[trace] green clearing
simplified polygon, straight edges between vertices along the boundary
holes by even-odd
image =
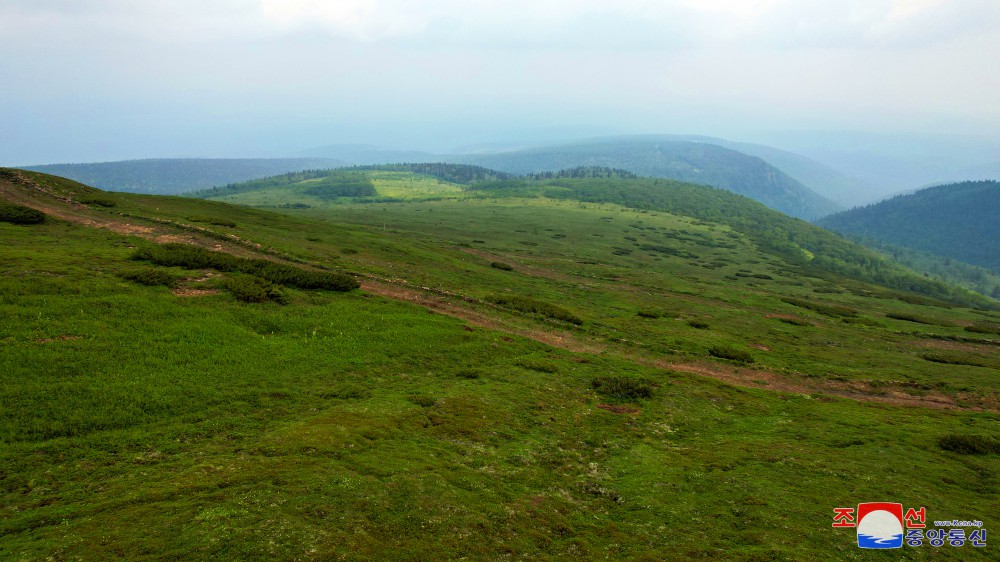
[[[907,303],[898,291],[812,270],[762,249],[753,239],[726,226],[672,214],[561,199],[470,197],[263,210],[190,199],[111,194],[116,206],[84,209],[88,216],[174,229],[290,261],[343,271],[450,300],[510,331],[562,334],[595,352],[574,352],[479,326],[367,291],[282,290],[288,304],[241,304],[227,291],[190,298],[120,277],[138,265],[128,258],[149,241],[52,219],[36,225],[0,225],[0,506],[0,559],[499,559],[882,559],[856,549],[853,531],[831,529],[833,509],[866,501],[893,501],[928,510],[928,519],[980,519],[991,534],[1000,521],[1000,454],[961,454],[969,435],[999,436],[997,368],[928,361],[926,353],[969,359],[996,357],[997,338],[963,329],[997,322],[998,312]],[[649,366],[654,361],[732,366],[710,356],[713,348],[749,352],[754,366],[798,382],[861,384],[874,396],[900,392],[916,398],[931,393],[987,411],[938,409],[848,400],[826,393],[788,393],[736,387],[712,379]],[[559,306],[584,320],[581,326],[490,303],[503,293]],[[164,267],[179,289],[221,290],[233,273]],[[984,549],[924,546],[894,553],[906,559],[995,559],[992,544]],[[784,302],[785,297],[853,309],[857,316],[836,317]],[[40,177],[71,197],[80,189]],[[888,314],[934,320],[916,324]],[[211,219],[188,228],[191,216]]]

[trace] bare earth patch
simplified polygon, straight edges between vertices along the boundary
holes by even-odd
[[[45,344],[51,343],[57,341],[68,341],[79,340],[83,338],[81,336],[65,335],[61,335],[54,338],[48,338],[36,339],[34,343]]]
[[[216,289],[204,289],[182,288],[173,289],[172,292],[175,296],[182,297],[198,297],[214,295],[220,293],[220,291]]]

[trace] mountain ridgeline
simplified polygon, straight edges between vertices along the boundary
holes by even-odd
[[[174,195],[209,188],[215,186],[308,169],[337,167],[345,164],[342,160],[322,158],[264,158],[258,159],[145,159],[113,162],[27,166],[22,168],[64,177],[105,190],[151,194]]]
[[[901,246],[984,267],[1000,273],[1000,203],[1000,181],[976,181],[951,184],[927,188],[912,194],[897,196],[879,203],[835,214],[820,221],[820,225],[843,234]]]
[[[964,304],[991,307],[997,304],[978,294],[921,276],[864,247],[849,241],[829,231],[771,209],[762,204],[727,190],[662,178],[639,177],[629,171],[598,167],[582,167],[517,177],[476,167],[446,164],[400,164],[292,174],[204,191],[194,195],[231,202],[257,204],[256,194],[268,193],[281,199],[281,206],[303,208],[331,203],[314,194],[317,185],[371,181],[376,195],[365,197],[342,197],[340,203],[405,201],[398,194],[386,195],[379,186],[389,175],[414,174],[433,177],[436,182],[444,178],[467,178],[469,183],[454,186],[452,191],[431,193],[434,199],[489,198],[539,198],[613,204],[634,209],[665,212],[723,225],[750,238],[761,249],[781,257],[811,275],[834,274]]]
[[[579,144],[537,148],[502,153],[463,156],[458,160],[516,174],[527,174],[587,166],[609,167],[627,170],[638,175],[667,178],[721,188],[752,198],[789,215],[808,220],[813,220],[839,210],[840,206],[813,191],[762,159],[733,150],[702,142],[664,141],[627,138],[622,140],[612,139]]]

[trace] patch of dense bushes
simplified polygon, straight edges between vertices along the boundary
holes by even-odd
[[[117,202],[111,199],[100,197],[91,196],[79,199],[78,198],[78,202],[87,205],[94,205],[107,208],[111,208],[116,206]]]
[[[957,354],[943,353],[927,353],[922,355],[925,360],[937,363],[956,365],[963,365],[981,367],[992,367],[979,358],[966,356]]]
[[[715,357],[739,362],[744,363],[752,363],[755,361],[753,357],[749,352],[725,346],[715,346],[709,349],[709,354]]]
[[[164,286],[171,287],[177,282],[177,277],[173,274],[167,271],[157,268],[148,267],[125,271],[119,274],[123,278],[143,285],[152,286]]]
[[[887,313],[885,317],[928,325],[946,325],[931,319],[907,313]]]
[[[626,376],[603,376],[592,379],[591,384],[592,388],[599,393],[610,398],[622,400],[633,400],[641,398],[651,398],[655,388],[653,384],[647,380]]]
[[[495,295],[488,298],[487,300],[501,307],[521,312],[532,314],[537,314],[548,318],[568,322],[577,325],[583,325],[583,320],[568,310],[558,306],[526,297],[514,295]]]
[[[964,328],[965,331],[973,333],[990,334],[1000,334],[1000,324],[984,323],[976,323]]]
[[[845,306],[821,303],[790,297],[785,297],[780,300],[786,303],[813,311],[827,316],[836,317],[853,317],[857,315],[857,310]]]
[[[952,434],[939,437],[938,444],[942,449],[962,454],[1000,454],[1000,440],[989,436],[975,435]]]
[[[269,301],[275,302],[279,304],[288,304],[288,298],[280,287],[264,279],[252,276],[237,276],[229,278],[225,282],[225,286],[233,295],[238,300],[242,302],[255,303],[263,303]]]
[[[46,215],[42,212],[32,208],[25,206],[0,202],[0,222],[5,222],[23,225],[38,224],[44,222]]]
[[[307,289],[322,289],[345,292],[358,288],[360,284],[352,277],[343,273],[311,271],[288,265],[261,259],[240,258],[226,253],[210,251],[199,247],[183,244],[172,243],[138,249],[133,255],[131,259],[149,261],[164,266],[177,266],[189,269],[214,269],[219,271],[243,273],[255,276],[272,283]]]
[[[493,268],[505,271],[510,271],[514,269],[511,265],[501,262],[494,261],[489,265]]]
[[[187,219],[193,222],[205,223],[215,225],[229,227],[236,227],[237,225],[234,221],[227,219],[216,218],[204,216],[192,216]]]

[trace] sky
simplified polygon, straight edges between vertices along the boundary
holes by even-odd
[[[1000,129],[1000,4],[995,0],[347,0],[0,0],[0,166],[160,157],[293,156],[318,145],[374,144],[386,147],[446,151],[614,134],[659,133],[712,135],[743,141],[782,131],[869,131],[878,133],[993,134]]]

